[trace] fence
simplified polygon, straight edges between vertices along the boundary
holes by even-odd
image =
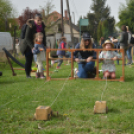
[[[49,60],[55,60],[60,59],[67,60],[71,60],[71,77],[68,79],[72,80],[77,78],[74,77],[74,52],[77,51],[83,51],[83,49],[63,49],[65,50],[61,49],[47,49],[46,52],[46,66],[47,64],[46,73],[46,78],[48,81],[51,80],[59,80],[59,79],[63,80],[63,78],[51,78],[49,75]],[[96,62],[96,77],[94,79],[92,78],[87,78],[89,79],[100,81],[106,81],[102,79],[99,76],[99,55],[102,50],[102,49],[86,49],[86,51],[95,51],[97,56],[96,55],[96,59],[91,60]],[[124,49],[108,49],[113,51],[117,51],[119,50],[122,54],[122,58],[118,59],[121,60],[122,60],[122,76],[118,79],[108,79],[108,81],[117,81],[124,82],[125,80],[125,65],[124,67],[125,61],[125,56]],[[52,51],[56,51],[58,50],[67,51],[71,52],[71,58],[53,58],[49,57],[49,53]],[[105,50],[105,51],[109,51],[107,50]],[[104,48],[103,50],[104,52]]]

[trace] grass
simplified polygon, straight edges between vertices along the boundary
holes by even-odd
[[[8,65],[0,64],[0,69],[3,73],[3,75],[0,79],[0,134],[70,134],[109,134],[134,134],[134,104],[133,106],[134,98],[133,96],[134,92],[133,86],[134,80],[134,65],[125,67],[126,74],[124,83],[118,82],[108,82],[107,90],[104,93],[103,100],[107,101],[107,103],[109,110],[108,114],[101,114],[93,115],[93,108],[96,100],[100,100],[102,92],[105,86],[106,82],[92,81],[79,79],[75,80],[66,81],[65,85],[61,93],[51,108],[55,113],[59,112],[59,116],[56,115],[48,121],[35,121],[33,117],[36,108],[40,105],[46,106],[50,106],[57,96],[63,86],[65,81],[53,81],[45,82],[45,80],[37,79],[35,77],[31,79],[26,79],[24,71],[19,71],[15,70],[18,76],[12,76],[12,73]],[[62,65],[62,69],[59,70],[59,72],[54,72],[51,77],[63,77],[67,78],[70,73],[70,66],[66,66]],[[121,64],[117,66],[117,77],[121,76]],[[18,67],[14,62],[13,64],[14,67]],[[21,61],[24,63],[24,60]],[[50,70],[54,70],[53,68]]]

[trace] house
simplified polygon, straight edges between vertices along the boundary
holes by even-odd
[[[62,18],[61,14],[55,11],[55,15],[54,17],[52,12],[51,16],[52,14],[52,17],[48,18],[51,20],[51,26],[50,24],[49,29],[48,27],[46,31],[47,39],[47,46],[52,48],[56,47],[55,46],[56,41],[59,41],[62,35]],[[68,44],[70,45],[71,41],[71,34],[69,22],[68,13],[69,12],[65,11],[65,16],[63,17],[64,25],[64,35],[67,39]],[[79,29],[77,25],[76,27],[76,25],[72,23],[72,28],[74,39],[74,44],[77,44],[79,40],[80,35],[79,34]],[[57,14],[57,18],[56,16]]]

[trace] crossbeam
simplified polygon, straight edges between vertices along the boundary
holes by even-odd
[[[50,78],[49,73],[49,60],[63,59],[64,60],[71,60],[71,77],[68,79],[72,80],[77,78],[74,77],[74,52],[77,51],[85,51],[84,49],[47,49],[46,52],[46,67],[47,65],[46,70],[46,78],[48,81],[53,80],[61,80],[63,79],[64,81],[64,78]],[[86,51],[93,51],[96,52],[96,59],[93,59],[91,60],[96,62],[96,76],[93,80],[93,78],[90,79],[90,78],[85,79],[87,80],[87,79],[91,80],[104,81],[106,81],[99,77],[99,64],[100,58],[99,60],[99,55],[101,51],[120,51],[122,54],[122,58],[117,59],[119,60],[122,60],[122,76],[118,79],[108,79],[108,81],[117,81],[124,82],[125,80],[125,65],[124,67],[125,61],[125,54],[124,49],[86,49]],[[71,58],[53,58],[49,57],[49,53],[52,51],[58,51],[56,50],[67,51],[71,52]]]

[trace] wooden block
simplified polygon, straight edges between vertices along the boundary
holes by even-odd
[[[35,120],[49,120],[51,118],[52,112],[51,107],[47,106],[46,107],[44,106],[40,106],[36,108],[36,114],[33,116],[37,119]]]
[[[104,114],[108,112],[108,110],[106,105],[106,101],[96,101],[95,103],[94,110],[94,114]]]

